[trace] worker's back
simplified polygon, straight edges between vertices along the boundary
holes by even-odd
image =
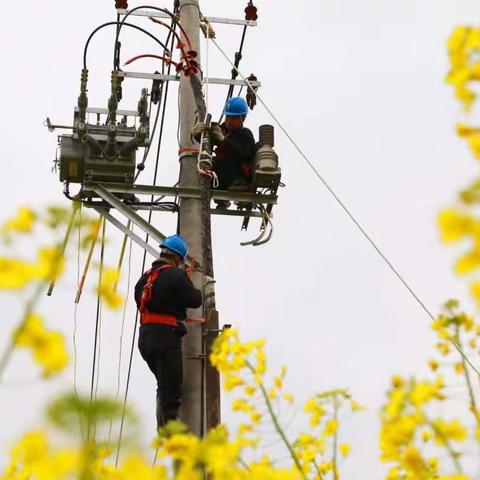
[[[182,321],[186,319],[186,309],[199,307],[202,302],[202,296],[200,290],[196,289],[189,278],[187,272],[183,269],[175,267],[162,260],[157,260],[152,265],[152,270],[162,268],[152,285],[152,292],[151,299],[144,305],[149,312],[173,315]],[[135,286],[135,300],[140,309],[142,293],[147,282],[149,272],[145,272]]]

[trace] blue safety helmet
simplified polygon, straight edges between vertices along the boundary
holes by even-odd
[[[224,113],[227,116],[240,116],[247,115],[249,111],[247,103],[244,98],[240,97],[235,97],[229,99],[226,103]]]
[[[161,248],[165,248],[172,251],[178,255],[184,260],[186,259],[188,247],[184,239],[179,235],[172,235],[164,239],[160,245]]]

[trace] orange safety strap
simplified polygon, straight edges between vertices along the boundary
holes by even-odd
[[[141,324],[150,323],[156,323],[168,325],[178,328],[179,322],[178,318],[174,315],[166,314],[160,314],[149,312],[144,312],[141,316]]]
[[[158,277],[161,271],[173,267],[169,264],[165,264],[155,269],[150,269],[147,273],[147,280],[142,292],[140,303],[140,307],[139,309],[141,314],[149,313],[145,305],[152,299],[152,290],[153,284]]]
[[[201,317],[194,317],[190,318],[187,318],[185,321],[186,323],[201,324],[205,323],[205,318]]]
[[[199,153],[200,151],[199,147],[180,147],[178,151],[179,156],[180,155],[184,153]]]

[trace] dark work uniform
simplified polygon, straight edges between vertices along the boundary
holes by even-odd
[[[157,427],[165,424],[168,420],[177,418],[182,396],[183,373],[182,338],[186,331],[185,326],[181,323],[176,327],[159,323],[144,323],[140,328],[138,346],[141,354],[156,378],[157,384]],[[152,287],[152,299],[144,305],[150,313],[175,315],[181,322],[186,319],[186,308],[195,308],[200,306],[202,302],[201,290],[195,289],[185,270],[173,267],[161,270]],[[135,300],[139,309],[143,290],[147,280],[146,272],[135,285]],[[152,268],[157,268],[168,263],[159,259],[152,264]]]
[[[213,163],[213,169],[217,175],[219,180],[219,189],[224,190],[228,189],[236,179],[245,179],[248,185],[251,180],[252,165],[255,151],[255,141],[252,133],[249,129],[244,127],[234,130],[227,134],[225,128],[222,124],[222,130],[226,136],[224,142],[216,147]]]

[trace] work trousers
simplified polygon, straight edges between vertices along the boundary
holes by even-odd
[[[239,179],[244,179],[246,183],[247,181],[242,170],[241,164],[236,163],[231,160],[227,158],[221,157],[214,157],[213,162],[213,171],[217,174],[219,183],[218,189],[223,190],[227,190],[232,184],[234,182]]]
[[[178,418],[182,395],[183,373],[182,338],[184,331],[164,324],[148,323],[140,327],[138,347],[142,357],[146,362],[156,379],[157,385],[156,406],[157,428],[171,420]]]

